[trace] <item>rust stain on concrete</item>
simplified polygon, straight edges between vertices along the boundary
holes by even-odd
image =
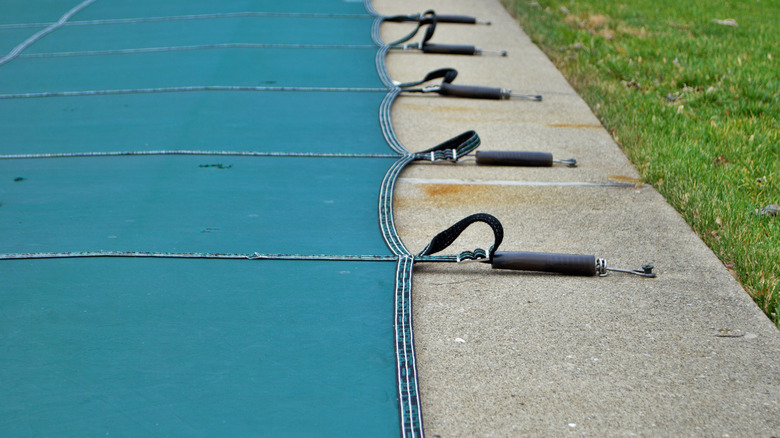
[[[416,184],[412,186],[400,187],[394,197],[394,204],[400,210],[407,208],[413,208],[418,209],[426,205],[437,209],[446,208],[452,208],[461,209],[465,207],[482,209],[487,208],[504,208],[509,205],[517,205],[528,202],[530,198],[538,196],[538,191],[526,190],[521,187],[502,187],[482,185],[454,184]]]
[[[431,184],[423,186],[423,189],[428,197],[432,197],[449,196],[462,193],[467,191],[470,187],[465,185],[447,184]]]

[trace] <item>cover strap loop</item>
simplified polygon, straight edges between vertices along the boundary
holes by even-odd
[[[418,255],[422,256],[434,254],[443,250],[450,246],[461,234],[466,229],[475,222],[482,222],[488,224],[491,228],[494,234],[494,243],[490,248],[488,252],[488,258],[492,261],[495,253],[503,239],[503,228],[499,220],[495,217],[489,214],[483,213],[479,213],[468,216],[435,236],[424,250]]]

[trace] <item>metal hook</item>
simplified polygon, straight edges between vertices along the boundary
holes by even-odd
[[[479,48],[476,48],[475,53],[477,55],[483,55],[487,54],[499,56],[503,57],[507,57],[509,53],[505,50],[483,50]]]
[[[628,270],[612,268],[605,268],[609,271],[628,273],[648,278],[655,278],[656,274],[653,272],[654,266],[647,264],[641,267],[641,270]]]
[[[596,272],[600,277],[604,277],[608,275],[609,271],[619,272],[632,274],[648,278],[655,278],[656,274],[653,272],[654,266],[649,264],[642,265],[641,270],[627,270],[623,269],[611,268],[607,267],[607,260],[600,258],[596,258]]]
[[[553,161],[557,163],[564,164],[571,168],[577,167],[577,163],[576,159],[572,158],[568,159],[554,160]]]
[[[538,95],[522,94],[512,93],[512,90],[508,89],[500,89],[500,95],[501,99],[511,99],[509,98],[523,99],[535,101],[542,101],[543,99],[542,95]]]

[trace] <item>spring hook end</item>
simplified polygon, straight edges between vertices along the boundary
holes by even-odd
[[[608,268],[606,260],[598,258],[596,260],[596,274],[601,277],[604,277],[608,275],[610,271],[617,272],[628,273],[647,278],[655,278],[656,274],[653,272],[654,266],[650,264],[642,265],[641,269],[631,270],[612,268]]]
[[[653,272],[654,266],[650,264],[646,264],[641,266],[642,270],[643,271],[635,270],[635,272],[640,273],[640,272],[645,276],[652,278],[653,278],[657,275]]]
[[[542,95],[528,95],[512,93],[512,90],[508,89],[500,89],[501,100],[512,99],[521,99],[535,101],[542,101],[543,98]]]
[[[626,273],[632,274],[643,277],[648,278],[655,278],[656,274],[653,272],[654,266],[652,265],[643,265],[641,269],[629,270],[613,268],[609,268],[606,270],[610,271]]]
[[[484,50],[477,48],[476,47],[474,55],[493,55],[503,57],[507,57],[508,55],[508,51],[504,50],[494,51],[488,50]]]
[[[576,168],[577,166],[577,160],[573,158],[568,159],[555,160],[553,161],[557,163],[564,164],[570,168]]]

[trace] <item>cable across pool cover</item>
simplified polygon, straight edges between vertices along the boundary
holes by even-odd
[[[192,1],[186,0],[59,0],[32,7],[28,1],[4,1],[0,24],[0,323],[0,428],[5,436],[257,436],[423,436],[411,324],[411,284],[414,256],[404,247],[393,225],[392,194],[398,172],[421,155],[409,153],[395,137],[388,109],[400,91],[389,79],[383,61],[388,48],[378,37],[380,18],[367,1],[319,0]]]

